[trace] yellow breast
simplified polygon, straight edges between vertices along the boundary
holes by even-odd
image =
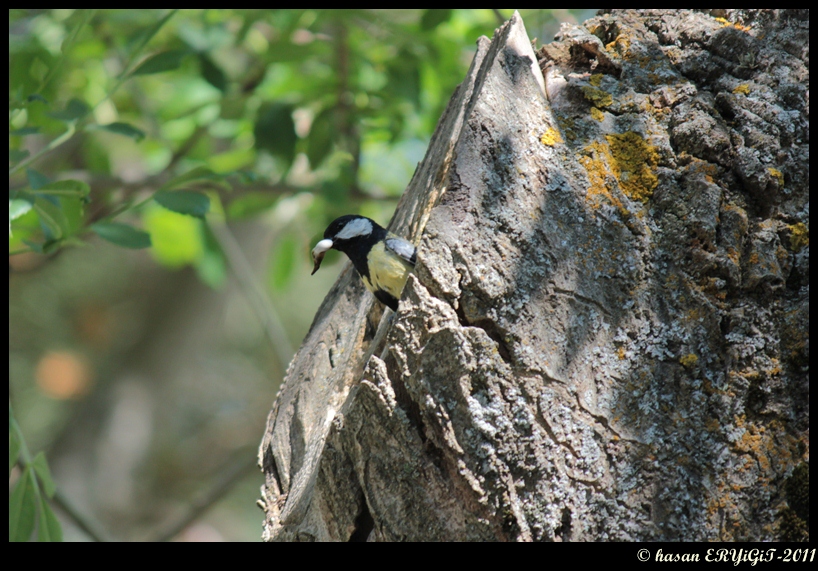
[[[368,258],[369,279],[364,278],[364,282],[367,288],[373,292],[379,289],[387,292],[399,300],[403,288],[412,269],[410,265],[392,253],[386,250],[384,242],[379,242],[371,248]]]

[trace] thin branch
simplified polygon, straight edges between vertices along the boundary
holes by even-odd
[[[82,14],[82,19],[63,42],[61,48],[61,53],[56,63],[51,68],[43,79],[36,93],[42,93],[45,88],[51,81],[66,59],[71,48],[82,30],[93,17],[96,13],[98,9],[89,9],[85,10],[81,10]]]
[[[338,84],[336,111],[338,120],[339,130],[343,137],[342,141],[353,158],[352,165],[351,180],[357,183],[360,164],[360,146],[359,135],[353,120],[353,105],[351,99],[350,84],[350,63],[351,59],[347,25],[341,18],[336,25],[335,43]]]
[[[128,63],[124,66],[122,72],[114,85],[104,98],[97,103],[94,108],[98,107],[101,103],[112,97],[118,90],[131,76],[131,72],[136,68],[141,51],[164,25],[171,18],[178,12],[178,9],[172,9],[145,34],[133,50],[130,55]]]
[[[171,540],[202,515],[217,502],[227,495],[251,470],[257,469],[257,459],[252,455],[249,460],[237,464],[231,461],[218,482],[206,493],[197,499],[191,502],[188,512],[177,520],[165,526],[163,530],[155,537],[147,540],[153,542],[162,542]]]
[[[50,142],[38,152],[28,157],[19,163],[9,169],[9,176],[20,170],[46,154],[52,151],[70,139],[76,132],[76,122],[72,122],[68,124],[68,129],[61,135]]]
[[[167,166],[163,170],[169,173],[176,165],[176,164],[190,152],[204,135],[208,133],[209,125],[199,125],[191,134],[180,146],[173,154]]]
[[[226,223],[215,223],[207,218],[207,223],[225,255],[229,266],[233,273],[245,298],[252,308],[259,319],[267,337],[275,351],[282,369],[286,368],[294,353],[281,320],[273,305],[258,281],[249,262]]]
[[[135,66],[137,57],[148,42],[159,30],[179,9],[172,10],[146,34],[131,55],[131,60],[112,88],[81,118],[70,123],[67,131],[52,141],[37,153],[28,157],[24,160],[9,169],[9,175],[13,174],[42,156],[52,151],[73,137],[77,132],[77,124],[93,113],[102,103],[111,98],[118,89],[131,77],[130,73]],[[69,39],[72,43],[81,28],[89,21],[93,14],[91,12],[75,30],[75,33]],[[63,57],[58,61],[58,65],[62,65]],[[50,81],[50,77],[45,78]]]
[[[102,542],[108,541],[105,537],[99,530],[96,524],[79,512],[58,489],[52,499],[53,503],[57,506],[72,523],[88,535],[93,541]]]
[[[101,534],[95,531],[96,526],[92,524],[75,509],[71,505],[59,491],[55,490],[54,496],[51,499],[76,525],[96,541],[103,541]],[[23,470],[33,465],[33,459],[23,436],[22,431],[14,416],[11,402],[9,402],[9,419],[10,431],[14,431],[17,435],[20,445],[20,453],[21,458],[17,458],[16,465]],[[39,490],[39,484],[37,477],[32,480],[36,496],[44,495],[44,491]],[[43,497],[42,500],[46,501],[47,497]]]

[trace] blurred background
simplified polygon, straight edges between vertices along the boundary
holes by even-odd
[[[344,213],[362,213],[386,225],[425,150],[438,119],[470,63],[478,36],[490,36],[513,10],[316,11],[312,10],[9,10],[9,247],[10,539],[121,540],[260,540],[262,514],[255,504],[263,480],[255,459],[268,414],[290,359],[345,260],[331,254],[314,277],[309,252],[330,220]],[[592,11],[521,11],[530,37],[550,42],[562,22],[581,22]]]

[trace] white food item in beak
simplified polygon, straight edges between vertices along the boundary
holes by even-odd
[[[312,251],[312,255],[314,260],[314,268],[311,275],[315,273],[319,268],[326,252],[333,247],[333,241],[330,239],[323,239],[316,244]]]

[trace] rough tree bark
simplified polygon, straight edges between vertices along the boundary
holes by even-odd
[[[809,375],[808,11],[693,12],[689,11],[620,11],[567,27],[535,56],[517,14],[488,41],[482,37],[472,66],[449,106],[393,220],[392,229],[419,240],[419,262],[394,321],[384,318],[349,267],[329,294],[294,361],[272,411],[260,452],[264,473],[265,540],[597,540],[808,539]]]

